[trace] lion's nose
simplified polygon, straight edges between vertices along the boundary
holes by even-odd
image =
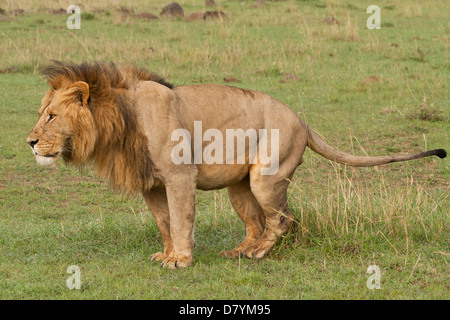
[[[34,149],[34,146],[38,143],[39,139],[34,140],[30,139],[27,139],[27,142],[31,147],[32,148]]]

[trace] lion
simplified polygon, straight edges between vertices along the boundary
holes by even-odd
[[[296,168],[301,164],[304,151],[307,147],[329,160],[349,166],[366,167],[422,158],[434,155],[445,159],[447,151],[439,149],[413,154],[389,156],[357,156],[336,149],[329,145],[286,105],[266,94],[256,91],[214,84],[188,85],[175,87],[156,74],[133,66],[121,66],[114,63],[96,62],[68,63],[56,61],[41,70],[50,88],[42,100],[37,123],[26,138],[39,164],[50,165],[58,158],[76,166],[93,165],[100,177],[108,181],[113,188],[133,194],[142,194],[161,233],[164,250],[151,255],[150,259],[161,262],[162,267],[181,268],[190,266],[193,261],[195,202],[196,189],[207,190],[227,188],[230,202],[245,226],[246,234],[242,242],[233,249],[220,253],[226,257],[263,258],[290,227],[295,218],[288,207],[286,191]],[[267,154],[277,152],[277,169],[268,174],[263,172],[271,165],[259,154],[245,149],[244,161],[208,162],[204,161],[174,161],[174,151],[180,144],[181,135],[174,139],[173,132],[185,133],[190,150],[182,149],[183,159],[192,160],[196,152],[204,151],[213,144],[220,146],[212,137],[225,136],[232,129],[246,132],[270,130],[278,134],[269,138],[256,137],[256,149],[267,148]],[[214,150],[225,159],[238,157],[239,146],[236,138],[231,146],[234,150]],[[195,124],[201,122],[201,134],[209,130],[217,135],[197,141]],[[249,141],[251,136],[244,136],[244,142]]]

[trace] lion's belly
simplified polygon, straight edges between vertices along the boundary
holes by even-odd
[[[219,189],[227,187],[236,183],[244,179],[248,174],[249,168],[248,164],[237,165],[239,164],[201,164],[197,166],[198,170],[197,183],[197,188],[202,190],[206,190]]]

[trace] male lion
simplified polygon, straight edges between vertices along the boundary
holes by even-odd
[[[435,155],[441,158],[447,157],[445,150],[439,149],[408,155],[367,157],[348,154],[329,146],[288,107],[271,97],[260,92],[212,84],[173,87],[155,74],[135,67],[120,67],[113,63],[86,63],[79,64],[56,62],[42,70],[50,88],[42,100],[37,123],[26,139],[39,163],[45,165],[53,163],[60,156],[64,161],[80,166],[92,162],[101,177],[105,178],[115,187],[131,193],[142,193],[162,235],[165,250],[151,255],[152,260],[162,261],[162,266],[171,268],[186,267],[192,264],[195,207],[194,202],[196,189],[209,190],[227,187],[231,203],[245,225],[246,237],[234,250],[221,252],[226,257],[244,256],[262,258],[275,244],[278,237],[286,233],[294,218],[288,207],[286,192],[289,181],[300,164],[306,147],[335,162],[352,166],[373,166]],[[180,141],[171,137],[177,129],[196,140],[194,122],[201,122],[203,130],[213,129],[225,136],[228,129],[277,130],[278,171],[263,175],[269,164],[256,155],[245,152],[245,162],[197,163],[186,161],[176,164],[173,160],[173,151]],[[224,150],[223,154],[236,158],[238,146],[234,141],[231,155]],[[182,156],[192,160],[194,141],[189,141],[190,153]],[[202,151],[212,143],[204,138],[200,145]],[[257,149],[269,143],[258,138]],[[270,143],[268,153],[274,152],[274,145]]]

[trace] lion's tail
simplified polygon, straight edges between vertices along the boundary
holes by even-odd
[[[328,159],[338,163],[356,167],[367,167],[374,166],[396,162],[412,160],[435,155],[440,158],[444,158],[447,156],[447,152],[443,149],[437,149],[414,154],[390,156],[356,156],[340,151],[329,145],[317,134],[310,128],[306,125],[308,132],[308,147],[317,153]]]

